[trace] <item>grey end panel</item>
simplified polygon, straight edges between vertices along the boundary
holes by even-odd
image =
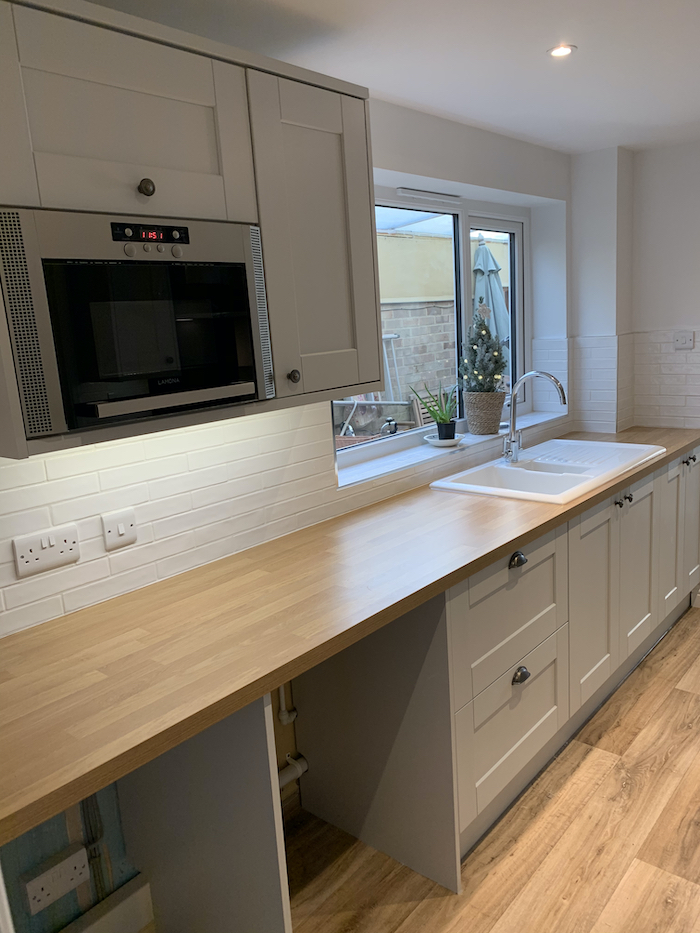
[[[41,263],[36,249],[33,262],[25,247],[25,237],[33,227],[32,211],[0,210],[0,283],[2,287],[27,438],[61,433],[66,430],[53,343],[53,338],[46,299]]]
[[[275,397],[275,388],[267,303],[261,243],[260,227],[250,226],[251,249],[253,258],[256,303],[261,353],[263,366],[264,398],[270,399]]]

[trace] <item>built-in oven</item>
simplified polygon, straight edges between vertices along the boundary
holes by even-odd
[[[259,227],[242,224],[115,216],[59,211],[2,208],[0,212],[0,277],[27,436],[32,438],[210,407],[274,397],[274,386]]]

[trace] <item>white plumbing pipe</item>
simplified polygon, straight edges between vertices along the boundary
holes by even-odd
[[[285,758],[289,764],[279,772],[279,784],[281,790],[288,784],[297,779],[308,770],[308,762],[302,755],[295,759],[288,753]]]
[[[284,726],[294,722],[297,716],[297,711],[293,708],[287,710],[286,701],[285,686],[281,685],[279,688],[279,709],[278,716],[279,720]]]

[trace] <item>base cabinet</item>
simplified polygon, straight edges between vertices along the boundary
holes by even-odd
[[[610,676],[618,666],[619,657],[618,592],[619,556],[619,525],[612,500],[608,500],[569,522],[569,567],[570,709],[572,713],[579,709]]]
[[[619,527],[618,598],[618,619],[620,639],[619,662],[624,661],[645,639],[666,616],[659,617],[657,586],[655,542],[657,537],[655,529],[658,519],[655,494],[656,487],[654,477],[647,477],[622,492],[615,500],[623,505],[616,507],[615,517]]]
[[[556,733],[568,720],[568,626],[564,625],[521,659],[514,671],[509,670],[455,714],[455,726],[459,797],[460,832],[469,824],[526,765],[529,761]]]
[[[683,457],[682,461],[684,474],[683,543],[683,560],[682,564],[683,584],[683,589],[689,591],[700,584],[700,446]]]

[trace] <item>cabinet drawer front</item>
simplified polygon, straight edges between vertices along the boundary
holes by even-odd
[[[35,157],[42,205],[46,207],[100,211],[151,216],[226,219],[223,179],[219,176],[184,172],[150,166],[106,161],[36,152]],[[137,193],[138,183],[143,176],[157,179],[156,193],[150,198]]]
[[[566,570],[567,544],[565,530],[558,530],[521,549],[528,561],[522,568],[508,569],[509,556],[449,591],[447,601],[449,622],[451,630],[454,709],[458,709],[490,684],[506,670],[567,621]]]
[[[465,818],[475,809],[479,814],[564,724],[568,717],[568,637],[567,626],[563,626],[456,714],[456,727],[461,830],[465,828]],[[532,676],[521,685],[512,685],[512,676],[519,665],[526,666]]]

